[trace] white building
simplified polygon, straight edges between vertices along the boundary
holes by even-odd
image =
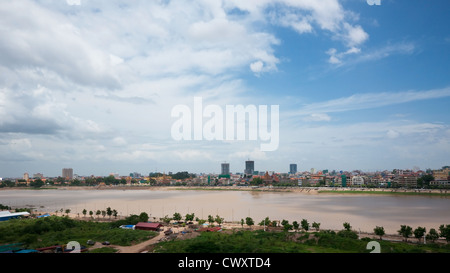
[[[353,176],[352,179],[352,185],[355,186],[359,186],[364,185],[364,178],[360,176]]]

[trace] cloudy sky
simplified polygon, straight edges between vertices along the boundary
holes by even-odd
[[[0,6],[0,177],[21,177],[24,172],[58,176],[63,168],[71,166],[78,175],[99,175],[179,171],[218,173],[222,162],[230,162],[231,172],[243,172],[246,159],[253,159],[257,170],[287,172],[291,163],[297,163],[299,171],[315,169],[372,171],[399,168],[439,168],[450,163],[450,33],[448,13],[450,4],[447,0],[425,1],[382,0],[379,6],[370,5],[364,0],[205,0],[188,1],[168,0],[139,1],[102,0],[6,0]],[[203,106],[216,105],[225,111],[227,105],[279,105],[279,145],[276,151],[261,151],[261,140],[227,141],[175,141],[170,131],[177,119],[170,114],[175,105],[185,105],[194,111],[194,97],[202,98]]]

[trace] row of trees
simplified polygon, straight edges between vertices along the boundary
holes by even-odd
[[[432,228],[431,228],[427,235],[425,227],[418,227],[413,230],[412,227],[402,224],[400,230],[398,230],[398,234],[404,237],[406,242],[412,235],[420,241],[424,238],[433,242],[442,236],[446,241],[450,241],[450,225],[441,225],[439,228],[439,232]],[[306,219],[302,219],[300,223],[294,220],[291,225],[288,220],[276,221],[278,220],[270,220],[268,216],[259,223],[259,226],[272,227],[283,227],[284,231],[292,230],[297,231],[302,230],[306,232],[310,230],[310,227],[318,231],[320,230],[320,223],[314,222],[311,225]],[[356,232],[352,231],[350,223],[346,222],[343,225],[344,229],[337,234],[346,237],[358,238]],[[211,224],[215,223],[222,224],[224,219],[217,215],[214,217],[210,214],[207,221]],[[245,220],[241,219],[240,223],[243,228],[244,224],[245,224],[251,228],[255,223],[251,217],[246,217]],[[383,226],[376,226],[374,229],[374,233],[381,238],[386,234]],[[165,219],[180,221],[182,218],[180,213],[174,213],[174,217]],[[186,221],[194,221],[194,213],[185,215]],[[206,220],[202,220],[197,217],[195,220],[202,224],[206,222]]]
[[[414,231],[412,227],[405,225],[401,225],[398,234],[405,238],[405,242],[412,235],[420,241],[424,238],[433,242],[441,237],[445,238],[447,242],[450,241],[450,225],[441,225],[439,228],[439,233],[436,229],[432,228],[426,234],[426,228],[418,226]],[[288,220],[283,219],[282,221],[272,220],[267,217],[259,223],[259,226],[270,227],[283,227],[284,232],[290,230],[299,231],[301,230],[306,232],[310,230],[310,227],[318,231],[320,230],[320,223],[314,222],[311,225],[306,219],[302,219],[300,223],[294,220],[291,225]],[[194,213],[187,213],[184,218],[186,222],[196,221],[201,225],[207,222],[211,225],[215,223],[221,225],[224,221],[224,219],[218,215],[214,216],[208,215],[207,220],[196,217]],[[118,211],[109,207],[104,210],[97,210],[95,213],[97,220],[101,214],[104,217],[109,216],[110,220],[113,215],[117,219]],[[346,221],[343,225],[344,229],[338,234],[347,237],[357,237],[357,234],[351,230],[351,225]],[[171,218],[167,216],[159,219],[165,223],[169,223],[173,220],[178,222],[182,220],[183,218],[181,214],[176,211]],[[251,217],[246,217],[245,220],[241,219],[240,223],[242,227],[246,224],[250,228],[256,224]],[[385,233],[384,227],[380,226],[376,226],[373,231],[381,240]],[[146,222],[148,221],[149,217],[147,213],[143,212],[138,216],[139,221]],[[82,212],[85,217],[88,214],[85,208]],[[93,218],[94,212],[93,211],[89,211],[89,215]],[[66,209],[64,213],[69,214],[70,213],[70,209]],[[62,207],[59,212],[63,213]]]
[[[445,238],[448,243],[450,240],[450,225],[440,225],[439,229],[439,233],[436,229],[432,228],[429,231],[427,235],[426,232],[426,228],[424,227],[417,227],[417,228],[413,230],[412,227],[405,225],[401,225],[401,227],[399,231],[398,229],[398,234],[404,237],[406,241],[412,235],[420,241],[421,240],[425,237],[426,240],[429,240],[433,242],[439,238],[440,237],[441,237]],[[380,231],[380,227],[377,227],[380,234],[384,235],[384,230]],[[378,232],[374,230],[376,234]]]
[[[101,214],[103,217],[104,218],[107,214],[109,217],[109,219],[111,219],[111,215],[112,217],[113,215],[116,220],[119,212],[115,209],[111,209],[110,207],[107,207],[106,210],[97,210],[95,213],[98,219]],[[86,209],[83,209],[82,213],[85,218],[88,212]],[[95,212],[91,210],[90,212],[89,210],[89,216],[92,217],[93,217],[94,213]],[[66,213],[68,213],[67,211]],[[69,211],[70,213],[70,210]]]

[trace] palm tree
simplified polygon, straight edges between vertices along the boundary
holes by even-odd
[[[82,213],[84,216],[85,217],[86,217],[87,211],[86,209],[83,209]]]

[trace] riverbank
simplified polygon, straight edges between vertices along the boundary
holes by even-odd
[[[124,191],[131,190],[169,191],[240,191],[263,192],[286,192],[310,194],[364,194],[387,195],[412,195],[435,196],[443,196],[450,197],[450,189],[403,189],[381,188],[358,188],[306,187],[263,187],[241,186],[158,186],[136,185],[107,185],[109,186],[104,185],[100,186],[56,186],[42,187],[37,189],[21,187],[13,188],[0,188],[0,191],[11,190],[120,190]]]
[[[164,224],[158,236],[152,238],[147,241],[142,242],[128,246],[109,246],[117,249],[119,253],[135,253],[146,252],[163,239],[168,237],[164,235],[164,231],[170,230],[173,232],[172,239],[185,240],[197,237],[201,232],[191,228],[187,225],[181,225],[172,220],[169,224]],[[373,240],[392,242],[401,242],[416,245],[427,243],[427,241],[423,238],[416,238],[412,235],[405,241],[404,237],[398,234],[390,233],[385,234],[380,237],[373,232],[367,231],[363,231],[356,229],[352,229],[358,236],[359,240],[366,238]],[[250,226],[246,224],[242,224],[238,221],[224,221],[221,225],[213,224],[212,225],[208,224],[207,227],[220,227],[222,232],[230,234],[230,232],[243,231],[256,231],[279,232],[283,232],[283,226],[273,227],[262,226],[257,224]],[[90,221],[102,223],[111,223],[116,221],[125,219],[127,217],[111,217],[93,217],[81,216],[69,213],[64,215],[72,219],[82,221]],[[449,243],[443,238],[439,238],[432,242],[428,241],[428,243],[434,243],[444,245]],[[319,229],[337,233],[343,229]],[[148,222],[161,222],[159,218],[152,217]],[[314,233],[320,231],[312,228],[308,232],[312,237]],[[292,234],[301,234],[301,232],[293,230],[287,231]],[[197,221],[193,221],[193,226],[201,226]],[[52,213],[50,214],[58,217],[58,214]],[[97,247],[100,247],[99,243]]]

